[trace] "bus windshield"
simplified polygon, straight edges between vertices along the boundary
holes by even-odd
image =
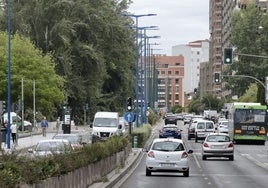
[[[265,121],[265,117],[266,113],[265,110],[249,109],[236,109],[236,111],[234,115],[234,122],[237,123],[249,124],[254,123],[264,123]]]

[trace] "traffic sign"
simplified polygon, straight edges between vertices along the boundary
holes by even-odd
[[[128,122],[133,122],[134,118],[134,114],[131,112],[126,112],[124,116],[125,120]]]

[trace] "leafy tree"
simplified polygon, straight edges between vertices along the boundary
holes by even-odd
[[[173,105],[171,109],[172,113],[181,113],[183,111],[183,107],[179,105],[174,105],[174,107]]]
[[[131,19],[126,17],[122,17],[121,13],[126,11],[130,1],[126,0],[119,1],[115,0],[71,0],[67,1],[61,0],[41,0],[35,1],[21,0],[12,2],[12,32],[18,32],[24,36],[29,36],[32,42],[45,53],[51,53],[56,62],[56,72],[66,79],[64,87],[66,94],[66,100],[71,107],[73,113],[82,113],[85,103],[89,104],[91,113],[100,110],[106,110],[119,111],[123,109],[126,97],[131,97],[134,93],[135,53],[134,32],[124,26],[132,24]],[[6,19],[6,13],[0,19],[0,29],[5,31]]]
[[[231,43],[236,49],[235,53],[257,55],[267,56],[268,52],[268,33],[266,32],[268,28],[268,15],[263,13],[260,9],[253,4],[248,4],[246,9],[238,10],[234,11],[231,20]],[[265,77],[267,74],[268,66],[267,59],[250,56],[239,55],[238,61],[234,62],[232,65],[227,67],[225,71],[230,74],[234,73],[237,75],[245,75],[252,76],[263,82]],[[253,81],[252,79],[240,77],[229,77],[228,80],[227,89],[231,89],[233,93],[239,96],[243,95]],[[263,89],[261,85],[258,88],[258,96],[260,96],[257,101],[264,101]]]
[[[60,103],[64,100],[64,96],[63,87],[64,79],[56,74],[54,69],[55,65],[53,59],[50,54],[43,55],[41,51],[35,48],[35,47],[28,38],[21,38],[18,34],[14,34],[11,39],[11,59],[10,63],[11,67],[11,102],[16,103],[21,97],[22,85],[21,80],[24,79],[24,101],[25,111],[33,108],[33,80],[35,80],[35,89],[36,107],[38,111],[40,111],[47,116],[51,116],[55,115],[57,106]],[[7,85],[7,60],[8,50],[7,41],[8,37],[6,32],[0,32],[0,85],[3,86],[0,92],[1,100],[7,100],[7,87],[3,87]]]

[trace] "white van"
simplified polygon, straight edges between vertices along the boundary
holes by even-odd
[[[198,140],[204,140],[209,133],[214,133],[215,131],[215,126],[213,121],[207,120],[197,120],[197,123],[195,125],[195,142],[198,142]]]
[[[94,117],[94,122],[93,120],[92,128],[93,140],[96,139],[106,139],[112,136],[118,135],[116,136],[122,135],[122,125],[120,125],[119,120],[119,116],[117,112],[97,112]]]
[[[14,112],[10,112],[10,122],[11,120],[10,124],[14,123],[12,122],[17,122],[18,129],[21,130],[22,130],[22,118]],[[28,121],[24,121],[24,130],[29,130],[29,127],[33,126],[32,125],[32,123]],[[3,120],[5,123],[8,119],[8,113],[5,113],[3,116]]]

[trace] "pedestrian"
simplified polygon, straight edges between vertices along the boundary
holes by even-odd
[[[48,127],[48,120],[47,122],[46,118],[45,116],[41,122],[42,134],[45,138],[46,136],[46,131]]]
[[[15,122],[13,122],[11,126],[10,126],[12,138],[13,144],[16,145],[17,143],[17,126]]]
[[[61,124],[60,118],[59,116],[56,122],[56,129],[58,135],[59,128]]]

